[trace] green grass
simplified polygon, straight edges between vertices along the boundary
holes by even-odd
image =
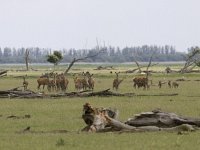
[[[192,81],[179,82],[180,86],[178,89],[169,89],[165,84],[160,90],[157,86],[152,86],[148,91],[140,89],[133,89],[132,84],[132,78],[136,76],[133,74],[124,74],[119,77],[125,78],[120,87],[119,93],[132,92],[139,94],[179,93],[179,96],[168,96],[164,97],[156,96],[117,97],[104,97],[76,98],[44,99],[0,99],[0,149],[5,150],[39,150],[72,149],[91,150],[95,149],[124,150],[129,149],[140,150],[153,150],[158,149],[167,150],[171,149],[176,150],[185,150],[192,149],[197,150],[200,146],[200,131],[186,133],[182,135],[179,135],[175,132],[171,133],[165,132],[124,133],[120,134],[116,133],[81,133],[79,132],[85,125],[81,117],[83,104],[89,102],[96,107],[111,107],[119,109],[119,120],[124,121],[135,114],[159,108],[165,111],[174,112],[180,115],[200,118],[200,91],[199,93],[200,82],[195,81],[193,80],[200,79],[200,74],[184,74],[184,78]],[[20,75],[28,74],[29,89],[36,91],[37,84],[36,80],[47,68],[42,67],[40,71],[36,72],[19,72],[13,71],[8,73],[8,77],[0,78],[0,90],[7,90],[22,85],[22,78],[13,78]],[[81,70],[72,70],[73,72],[90,71],[95,74],[95,91],[111,88],[114,75],[109,73],[109,71],[95,71],[89,66],[79,66],[77,67]],[[164,74],[157,74],[150,77],[153,81],[153,84],[157,85],[159,80],[165,81],[170,80],[175,80],[183,77],[183,75],[177,74],[166,75]],[[28,126],[30,126],[32,131],[47,131],[64,129],[70,132],[66,133],[18,133]],[[22,116],[27,114],[31,115],[31,118],[27,119],[8,119],[7,117],[11,115]],[[74,84],[71,76],[69,76],[70,83],[69,86],[69,92],[74,91]],[[115,66],[117,70],[125,70],[132,67],[130,66],[119,65],[121,66]],[[163,69],[163,66],[157,66],[159,67],[154,69]]]

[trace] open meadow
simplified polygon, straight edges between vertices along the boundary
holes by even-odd
[[[175,70],[180,68],[182,64],[162,64],[151,67],[150,70],[157,71],[161,73],[153,73],[148,77],[153,82],[148,90],[138,89],[133,89],[133,78],[139,75],[135,73],[120,73],[119,78],[124,80],[119,87],[118,93],[133,93],[147,96],[119,97],[114,96],[110,97],[67,98],[32,99],[8,98],[0,98],[0,150],[41,150],[70,149],[91,150],[95,149],[120,150],[132,149],[151,150],[159,149],[162,150],[186,150],[191,149],[197,150],[200,146],[200,131],[179,134],[176,132],[163,132],[165,131],[155,132],[127,133],[90,133],[80,132],[86,125],[81,117],[82,113],[83,105],[88,102],[95,107],[115,108],[119,110],[119,120],[124,122],[135,114],[151,111],[158,108],[167,112],[173,112],[179,115],[200,118],[200,80],[200,74],[196,73],[179,74],[175,73],[167,74],[163,72],[168,65]],[[95,84],[94,91],[104,90],[110,88],[112,91],[112,83],[115,76],[115,72],[122,72],[136,68],[134,64],[114,64],[112,70],[94,70],[99,65],[83,64],[75,64],[66,77],[69,79],[69,87],[67,92],[75,91],[73,78],[72,74],[87,71],[94,74]],[[22,85],[23,79],[18,76],[27,75],[26,79],[29,84],[27,88],[38,93],[37,86],[37,80],[43,73],[52,71],[52,66],[33,66],[35,71],[20,71],[25,66],[8,65],[10,66],[1,65],[0,69],[9,69],[7,76],[0,78],[0,91],[11,89]],[[164,83],[160,89],[158,86],[158,81],[165,83],[169,80],[174,81],[178,79],[183,79],[186,81],[177,81],[180,87],[176,88],[170,88]],[[55,72],[62,72],[67,68],[63,64],[56,67]],[[179,93],[175,96],[152,96],[162,94],[171,94],[173,93]],[[59,133],[47,132],[57,130],[67,130],[67,133]],[[30,126],[31,131],[36,132],[19,132]],[[12,118],[11,115],[20,116],[30,115],[30,117]],[[44,94],[50,94],[45,87]]]

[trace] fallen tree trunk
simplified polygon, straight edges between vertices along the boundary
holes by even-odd
[[[67,97],[71,98],[76,97],[92,97],[96,96],[103,97],[112,97],[110,96],[125,97],[142,96],[175,96],[179,94],[177,93],[170,93],[164,94],[166,93],[160,94],[144,94],[126,93],[116,93],[109,90],[111,89],[108,89],[100,91],[94,92],[90,90],[81,91],[77,92],[62,93],[54,94],[48,94],[36,92],[29,90],[23,91],[25,90],[20,90],[18,89],[24,87],[22,86],[8,90],[2,91],[0,91],[0,98],[60,98]]]
[[[125,123],[129,125],[138,127],[141,126],[154,126],[166,128],[167,127],[174,127],[179,125],[186,124],[194,125],[200,127],[200,119],[192,118],[190,118],[179,116],[178,115],[174,113],[170,113],[164,112],[157,110],[150,112],[145,112],[140,114],[136,114],[134,118],[132,118],[125,122]]]
[[[8,70],[4,70],[6,71],[1,71],[0,73],[0,77],[3,77],[7,75]]]
[[[155,131],[194,131],[196,128],[193,126],[200,127],[200,119],[182,117],[177,115],[173,113],[169,113],[156,110],[156,111],[142,113],[134,116],[136,117],[130,119],[124,123],[119,121],[108,113],[108,109],[96,108],[92,107],[89,103],[86,103],[83,107],[83,113],[82,117],[85,122],[87,125],[86,127],[82,129],[82,131],[93,132],[134,132]]]

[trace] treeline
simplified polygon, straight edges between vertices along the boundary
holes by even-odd
[[[177,52],[176,51],[175,47],[169,45],[161,46],[154,46],[142,45],[144,46],[132,47],[126,47],[122,49],[118,47],[111,47],[113,46],[105,47],[96,47],[92,49],[78,49],[80,50],[72,49],[68,49],[56,50],[61,52],[63,56],[63,58],[62,62],[71,62],[73,58],[79,58],[89,56],[96,54],[99,50],[100,50],[104,51],[97,56],[98,57],[93,57],[89,59],[85,60],[85,62],[131,62],[135,60],[145,62],[149,61],[149,57],[150,58],[152,54],[154,54],[153,61],[183,61],[185,53]],[[54,49],[46,48],[32,47],[32,48],[17,48],[19,49],[6,47],[4,48],[0,48],[0,63],[24,63],[25,51],[28,49],[29,53],[29,62],[32,63],[47,63],[47,55],[49,55],[53,53]]]

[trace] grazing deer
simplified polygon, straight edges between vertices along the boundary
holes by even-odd
[[[25,80],[25,76],[23,76],[23,82],[24,90],[27,90],[28,85],[28,81]]]
[[[178,88],[179,84],[176,82],[172,82],[172,87],[174,88]]]
[[[120,81],[118,77],[120,72],[115,72],[116,76],[116,77],[113,81],[113,91],[114,89],[118,90],[119,86],[123,80],[122,78]]]

